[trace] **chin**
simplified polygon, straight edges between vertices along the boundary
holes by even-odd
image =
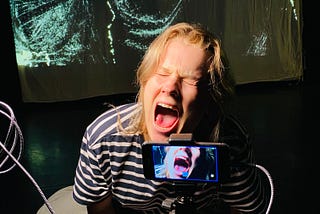
[[[159,131],[155,131],[150,133],[149,131],[149,138],[152,140],[150,141],[166,142],[168,139],[170,135],[170,133],[166,134],[168,133],[157,132]]]
[[[180,133],[177,130],[177,128],[173,127],[169,129],[162,128],[157,126],[153,124],[152,129],[151,131],[148,131],[149,135],[149,137],[152,141],[156,141],[163,142],[167,141],[171,134],[174,133]]]

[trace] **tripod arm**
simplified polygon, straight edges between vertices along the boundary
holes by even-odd
[[[175,212],[174,211],[175,214],[196,213],[196,209],[193,203],[193,195],[197,186],[196,183],[176,182],[174,182],[173,185],[175,187],[175,191],[177,196],[176,199],[167,199],[163,201],[162,206],[170,210],[174,210]]]

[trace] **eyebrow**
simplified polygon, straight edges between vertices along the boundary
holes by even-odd
[[[203,67],[199,68],[199,70],[183,70],[171,69],[163,66],[159,66],[158,69],[160,71],[167,72],[165,73],[171,74],[175,72],[176,72],[180,75],[178,76],[185,77],[195,77],[195,78],[200,80],[205,75],[202,75],[203,71]],[[202,74],[200,76],[200,78],[198,74]]]

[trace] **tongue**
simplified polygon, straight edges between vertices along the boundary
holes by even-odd
[[[186,167],[182,166],[175,165],[175,167],[174,167],[176,171],[176,174],[184,178],[186,178],[188,176],[188,172]]]
[[[180,166],[176,165],[175,168],[177,171],[185,172],[187,169],[186,167],[182,166]]]
[[[161,127],[167,128],[172,126],[175,122],[177,118],[176,116],[167,114],[158,114],[156,117],[156,124]]]

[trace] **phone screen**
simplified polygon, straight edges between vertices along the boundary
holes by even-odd
[[[160,180],[180,180],[184,181],[207,182],[219,182],[218,152],[218,148],[214,145],[209,145],[205,146],[201,145],[184,146],[178,145],[171,145],[168,144],[164,145],[152,145],[152,159],[154,174],[154,178]]]

